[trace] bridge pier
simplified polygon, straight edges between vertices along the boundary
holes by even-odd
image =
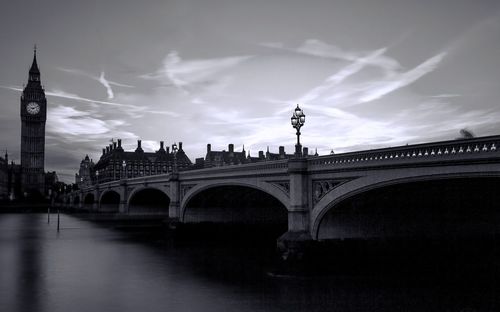
[[[101,193],[99,189],[99,184],[97,184],[94,189],[92,193],[94,194],[94,201],[92,204],[92,212],[97,212],[101,208],[100,205]]]
[[[97,184],[96,188],[93,193],[94,198],[94,202],[92,204],[92,210],[93,212],[97,212],[98,211],[100,207],[99,206],[100,194],[98,185]]]
[[[122,180],[120,184],[120,196],[119,209],[119,213],[126,214],[130,213],[129,212],[128,201],[127,187],[127,184],[125,180]]]
[[[175,228],[180,221],[180,188],[179,173],[172,173],[170,180],[170,199],[168,215],[170,220],[171,228]]]
[[[308,195],[309,191],[308,184],[308,162],[306,158],[297,158],[295,159],[290,159],[288,163],[288,171],[290,178],[290,203],[288,209],[288,231],[278,238],[277,245],[278,250],[284,260],[298,260],[302,259],[307,248],[312,239],[310,232],[310,213]]]
[[[78,210],[83,210],[84,208],[84,193],[80,191],[81,192],[78,192],[79,201],[78,204]]]
[[[128,207],[127,200],[125,199],[120,199],[119,206],[119,213],[126,214],[128,213]]]

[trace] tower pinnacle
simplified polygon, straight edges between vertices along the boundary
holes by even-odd
[[[37,63],[36,54],[37,49],[35,44],[34,49],[34,55],[32,65],[29,72],[30,74],[30,79],[32,75],[39,75],[40,73]]]

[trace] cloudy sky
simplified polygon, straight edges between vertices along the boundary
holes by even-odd
[[[500,134],[500,2],[496,0],[342,0],[191,0],[159,1],[115,0],[104,1],[56,0],[37,1],[18,0],[3,3],[0,12],[0,100],[0,148],[8,149],[12,159],[19,160],[20,144],[19,91],[27,81],[35,42],[38,47],[38,61],[49,104],[46,147],[46,170],[58,170],[61,180],[70,181],[86,153],[97,160],[102,148],[112,139],[123,138],[125,148],[134,149],[137,139],[142,139],[145,150],[156,150],[161,139],[167,144],[183,141],[185,150],[191,159],[204,156],[207,142],[218,150],[227,149],[227,143],[234,143],[237,150],[243,146],[254,155],[268,146],[275,152],[281,144],[291,153],[296,137],[289,121],[295,103],[300,103],[307,116],[301,139],[306,146],[323,154],[333,149],[338,152],[456,138],[463,127],[479,136]]]

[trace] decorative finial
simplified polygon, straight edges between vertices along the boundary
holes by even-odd
[[[35,45],[34,43],[34,53],[36,56],[37,47],[36,43]]]

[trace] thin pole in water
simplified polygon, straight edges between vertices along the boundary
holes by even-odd
[[[57,212],[57,232],[61,231],[60,230],[60,212],[58,207]]]
[[[47,218],[47,223],[50,224],[50,206],[48,207]]]

